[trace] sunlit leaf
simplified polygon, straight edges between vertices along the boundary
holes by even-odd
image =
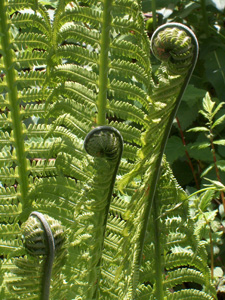
[[[208,2],[212,2],[210,3],[220,11],[223,12],[225,8],[225,1],[223,0],[211,0]]]
[[[186,131],[189,132],[209,132],[209,129],[205,127],[196,127],[192,128]]]
[[[211,113],[212,113],[213,108],[215,104],[216,103],[212,101],[210,96],[208,92],[207,92],[203,100],[203,107],[206,112]]]

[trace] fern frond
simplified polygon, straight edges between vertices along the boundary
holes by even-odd
[[[140,102],[146,109],[148,112],[149,107],[149,103],[148,96],[143,90],[134,85],[129,84],[124,82],[119,82],[115,80],[114,79],[111,83],[111,89],[109,90],[116,99],[121,97],[125,98],[124,100],[126,100],[126,97],[131,100],[136,100]],[[124,96],[124,92],[126,96],[125,97]]]
[[[60,20],[60,24],[67,23],[73,21],[75,21],[87,23],[97,29],[98,29],[102,19],[102,12],[89,7],[81,6],[74,6],[74,7],[66,9],[64,16],[63,14]]]
[[[25,102],[23,103],[36,102],[43,102],[48,97],[51,92],[51,90],[45,89],[45,91],[41,90],[36,87],[31,87],[33,88],[26,88],[20,91],[18,96],[20,101]]]
[[[97,30],[89,29],[78,24],[75,24],[71,22],[72,23],[67,23],[60,29],[60,33],[58,37],[58,42],[60,43],[68,39],[71,39],[77,42],[85,43],[94,46],[92,47],[96,47],[99,43],[100,36],[98,31]]]
[[[46,74],[42,72],[38,71],[24,71],[26,72],[21,71],[20,76],[18,76],[17,81],[22,87],[29,87],[38,84],[38,85],[42,85],[44,82],[46,78]]]
[[[38,33],[28,32],[24,32],[26,33],[21,33],[16,36],[15,39],[15,45],[18,50],[27,49],[31,49],[31,50],[35,48],[38,49],[46,50],[49,48],[49,44],[47,36]]]
[[[115,77],[122,74],[125,77],[130,78],[134,77],[138,82],[145,84],[145,85],[147,88],[150,84],[150,77],[149,73],[146,72],[144,68],[136,64],[125,61],[118,59],[116,59],[111,61],[111,67],[109,71],[109,75],[111,75],[111,74]]]
[[[92,72],[89,71],[82,66],[70,64],[64,64],[66,65],[57,66],[54,71],[53,76],[55,76],[66,81],[71,81],[83,83],[84,85],[92,90],[96,90],[97,89],[97,85],[98,77],[96,73]]]
[[[116,101],[112,100],[108,102],[108,115],[111,116],[116,116],[119,118],[123,119],[127,118],[132,121],[137,122],[135,123],[139,124],[147,126],[147,121],[145,121],[145,113],[137,107],[126,102],[120,101]]]
[[[32,27],[36,27],[41,34],[44,34],[50,41],[51,35],[50,37],[51,30],[50,25],[45,22],[41,17],[34,12],[33,14],[23,13],[25,14],[14,14],[12,18],[12,21],[14,25],[20,28]]]
[[[124,58],[128,58],[132,59],[137,60],[140,65],[144,67],[149,65],[149,62],[148,57],[144,51],[138,46],[130,42],[129,42],[122,40],[114,40],[113,44],[111,45],[111,49],[113,54],[119,57],[123,56]]]
[[[94,52],[90,52],[90,50],[83,48],[79,46],[73,45],[67,45],[59,47],[53,57],[61,58],[75,61],[81,64],[84,64],[97,65],[98,59],[98,55]]]
[[[188,290],[183,290],[176,292],[173,293],[173,295],[168,296],[168,300],[173,299],[173,300],[184,299],[184,300],[187,299],[199,300],[202,299],[209,300],[213,300],[213,298],[204,292],[203,291],[199,291],[195,289],[186,289]]]
[[[115,128],[120,131],[125,141],[126,140],[128,142],[133,142],[137,144],[138,145],[140,145],[141,141],[140,143],[141,134],[140,130],[127,124],[120,122],[114,121],[116,122],[112,121],[108,124],[111,126]]]
[[[8,204],[6,205],[0,205],[1,209],[0,215],[0,219],[1,223],[6,222],[6,223],[10,223],[14,221],[17,217],[18,218],[22,211],[22,206],[20,203],[19,205],[15,204]]]
[[[18,56],[17,57],[17,62],[21,68],[25,68],[32,67],[35,65],[37,66],[40,65],[44,65],[46,64],[46,60],[47,56],[45,52],[37,51],[32,52],[32,53],[28,51],[23,51],[25,52],[19,52]]]

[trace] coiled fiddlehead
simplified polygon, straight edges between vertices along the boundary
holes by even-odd
[[[90,188],[87,190],[86,199],[93,201],[92,210],[94,214],[94,220],[98,219],[98,225],[100,229],[93,231],[92,236],[94,243],[92,249],[89,246],[91,259],[90,262],[91,270],[87,280],[89,289],[86,294],[86,299],[98,299],[98,286],[100,279],[100,270],[102,253],[106,227],[109,209],[111,200],[116,177],[122,154],[123,148],[123,140],[119,131],[112,127],[108,126],[100,126],[89,132],[84,141],[84,147],[87,153],[93,157],[94,157],[93,164],[95,171],[94,179],[90,181]]]
[[[160,232],[158,229],[159,216],[156,198],[156,192],[158,181],[161,171],[161,164],[165,148],[171,128],[185,90],[195,67],[198,55],[198,43],[194,34],[189,28],[184,25],[176,23],[169,23],[159,27],[153,34],[151,41],[151,46],[153,54],[163,62],[157,75],[156,83],[153,83],[153,91],[151,97],[154,105],[152,111],[148,117],[149,118],[150,126],[143,135],[143,146],[140,152],[142,159],[135,169],[130,172],[131,176],[125,177],[125,184],[137,174],[145,171],[145,182],[146,180],[145,189],[149,192],[143,194],[142,198],[144,210],[142,217],[138,220],[140,224],[139,235],[137,243],[137,250],[134,254],[133,266],[134,271],[131,277],[127,290],[131,289],[135,298],[137,279],[141,264],[146,234],[148,229],[148,223],[151,215],[153,215],[155,222],[155,231],[154,244],[158,243],[158,249],[160,249]],[[162,276],[158,276],[156,298],[163,299],[163,285]],[[161,274],[163,268],[160,254],[155,252],[156,270],[156,274]],[[135,218],[137,213],[135,201],[131,201],[129,212],[131,215],[130,219]],[[136,233],[136,228],[128,221],[126,224],[128,230]],[[124,183],[122,181],[122,188]]]
[[[173,74],[182,74],[186,73],[189,68],[195,66],[196,61],[198,54],[198,43],[196,37],[190,29],[184,25],[177,23],[170,23],[161,26],[154,32],[151,40],[151,45],[152,51],[156,58],[165,63],[169,72]]]
[[[44,268],[44,273],[43,278],[41,295],[40,300],[48,300],[50,293],[50,286],[51,276],[55,254],[56,250],[60,249],[64,241],[64,235],[63,230],[61,224],[50,217],[46,216],[39,212],[32,212],[27,220],[24,225],[24,243],[27,250],[31,255],[38,256],[42,255],[46,256],[46,260]]]
[[[114,165],[114,171],[112,177],[107,200],[109,206],[111,198],[116,176],[121,158],[123,150],[123,139],[119,131],[112,127],[108,126],[100,126],[95,128],[89,132],[84,141],[84,147],[87,153],[92,156],[98,158],[104,158],[108,161],[112,162]]]

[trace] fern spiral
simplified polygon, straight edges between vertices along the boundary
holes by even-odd
[[[151,48],[153,53],[155,57],[167,64],[168,71],[174,74],[181,74],[186,73],[188,69],[193,65],[193,57],[196,59],[198,52],[198,47],[195,46],[199,44],[193,32],[187,27],[181,24],[175,23],[171,23],[164,25],[160,26],[154,33],[151,40]]]
[[[85,139],[84,143],[84,147],[87,153],[94,157],[104,157],[111,160],[117,159],[120,160],[123,148],[123,142],[122,137],[118,130],[112,127],[108,126],[101,126],[96,128],[89,132]]]
[[[41,300],[49,300],[51,275],[55,256],[55,251],[60,249],[64,240],[63,231],[61,225],[52,218],[48,216],[45,217],[42,213],[38,212],[32,212],[27,220],[24,225],[24,234],[25,246],[28,252],[32,255],[47,255],[46,262],[44,268],[44,273],[43,278]]]

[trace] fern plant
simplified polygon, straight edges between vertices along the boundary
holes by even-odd
[[[127,0],[77,1],[59,0],[53,16],[39,0],[2,0],[0,4],[0,62],[2,73],[0,85],[1,123],[1,156],[0,189],[1,206],[0,213],[1,223],[0,240],[2,260],[1,267],[1,299],[69,299],[209,299],[217,298],[210,276],[204,243],[194,231],[194,222],[189,218],[187,196],[177,184],[163,155],[165,144],[182,95],[190,77],[197,57],[198,47],[194,34],[185,26],[174,23],[159,28],[153,36],[151,47],[145,29],[139,1]],[[152,74],[150,59],[150,49],[163,61],[156,74]],[[193,282],[197,284],[187,288]]]

